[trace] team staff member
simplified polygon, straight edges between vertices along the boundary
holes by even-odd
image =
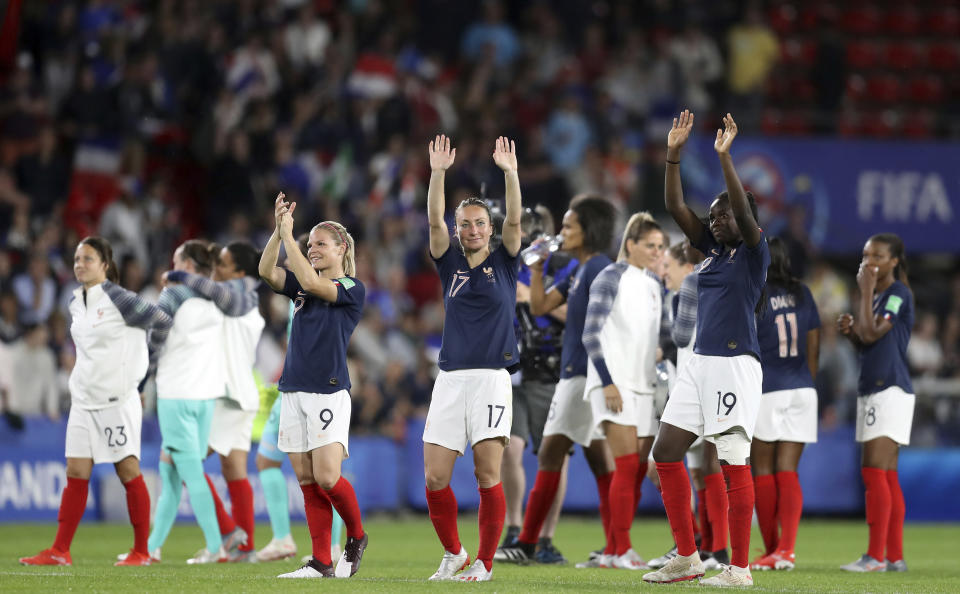
[[[71,405],[66,436],[67,484],[63,491],[58,516],[58,531],[53,545],[36,555],[18,559],[23,565],[72,565],[70,547],[76,530],[86,508],[89,481],[94,463],[113,463],[119,478],[125,487],[129,516],[134,529],[134,546],[124,559],[115,564],[123,566],[151,565],[147,542],[150,522],[150,500],[139,466],[141,438],[142,406],[137,386],[148,370],[148,357],[145,330],[158,323],[170,323],[167,314],[135,294],[116,285],[118,275],[110,244],[100,237],[86,237],[77,246],[74,259],[74,274],[80,285],[70,303],[71,335],[76,348],[76,361],[69,379]]]
[[[680,150],[693,129],[693,115],[686,110],[675,121],[668,137],[665,195],[666,207],[694,247],[706,255],[698,270],[697,332],[693,356],[683,369],[667,401],[654,450],[666,510],[678,549],[678,555],[659,570],[645,575],[644,581],[662,583],[694,579],[703,576],[704,568],[696,547],[690,511],[691,492],[688,476],[682,460],[690,445],[701,435],[714,443],[728,489],[731,562],[720,574],[702,582],[713,586],[748,586],[754,583],[749,569],[749,542],[754,500],[749,461],[749,449],[761,397],[762,379],[754,313],[760,304],[770,255],[757,217],[752,195],[743,190],[729,151],[738,129],[730,113],[723,118],[724,129],[717,131],[714,147],[718,155],[727,190],[712,202],[707,227],[683,201],[679,166]]]
[[[273,290],[293,299],[295,310],[289,343],[279,387],[282,397],[279,439],[279,449],[288,453],[303,492],[308,525],[312,541],[313,557],[301,569],[278,576],[289,578],[351,577],[358,569],[369,538],[363,529],[354,487],[341,474],[342,461],[348,456],[348,438],[351,412],[350,381],[346,364],[346,351],[350,337],[361,317],[366,288],[355,278],[354,240],[341,224],[329,220],[315,225],[310,232],[307,258],[300,253],[293,231],[295,203],[288,203],[281,192],[275,202],[276,228],[262,254],[259,273]],[[332,565],[331,548],[332,508],[336,508],[346,524],[348,539],[335,569]],[[289,270],[276,266],[281,241],[286,252]]]
[[[808,288],[790,274],[790,261],[786,247],[780,238],[770,238],[769,243],[771,257],[766,290],[767,303],[762,316],[758,317],[757,328],[763,374],[763,393],[751,450],[751,461],[754,473],[756,508],[759,526],[765,547],[765,554],[750,564],[754,570],[789,570],[795,567],[794,545],[802,511],[802,493],[797,473],[798,464],[805,444],[816,442],[818,416],[817,395],[814,385],[819,355],[820,319],[816,304]]]
[[[860,371],[856,439],[863,444],[862,475],[866,490],[866,516],[869,527],[869,549],[860,559],[841,568],[847,571],[906,571],[902,542],[905,505],[897,473],[899,447],[909,444],[915,400],[910,379],[906,353],[914,320],[914,302],[907,278],[907,262],[903,241],[895,234],[883,233],[871,237],[865,245],[857,278],[860,294],[856,315],[843,314],[838,321],[840,331],[853,341],[860,351]]]

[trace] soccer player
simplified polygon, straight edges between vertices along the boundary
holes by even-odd
[[[653,442],[656,424],[653,397],[657,381],[656,362],[661,321],[662,287],[655,271],[660,267],[664,246],[664,233],[648,212],[633,214],[626,225],[617,262],[609,265],[600,272],[591,285],[582,341],[589,357],[584,397],[591,406],[594,426],[601,426],[615,461],[615,468],[609,489],[610,533],[615,551],[606,561],[613,568],[635,570],[648,568],[642,558],[633,550],[629,533],[640,494],[641,483],[646,475],[647,457]]]
[[[69,307],[72,319],[71,333],[76,349],[76,362],[69,378],[71,406],[67,427],[65,451],[67,484],[63,491],[58,517],[58,530],[52,546],[31,557],[19,558],[23,565],[71,565],[70,545],[86,507],[89,481],[94,463],[113,463],[118,476],[125,488],[129,516],[134,529],[134,545],[129,554],[115,565],[122,566],[144,566],[152,563],[147,544],[150,519],[149,495],[139,465],[141,438],[142,406],[137,387],[149,367],[145,330],[158,323],[170,323],[167,314],[135,294],[116,285],[118,274],[110,244],[100,237],[87,237],[77,245],[74,260],[74,275],[81,286],[75,290]]]
[[[225,561],[227,555],[219,529],[212,492],[205,478],[202,463],[207,454],[212,417],[216,400],[227,393],[224,348],[223,315],[214,303],[185,285],[172,284],[163,288],[157,305],[171,317],[172,324],[155,326],[149,335],[151,355],[156,359],[157,411],[163,441],[159,468],[162,485],[148,547],[156,558],[174,523],[181,494],[181,481],[186,485],[192,508],[204,535],[206,546],[187,562],[191,564],[204,564]],[[212,272],[215,256],[213,247],[206,241],[191,239],[177,248],[173,257],[174,270],[207,276]]]
[[[429,249],[438,269],[443,289],[445,316],[439,362],[440,372],[434,385],[423,436],[427,504],[431,519],[445,551],[441,564],[430,580],[489,581],[492,577],[492,562],[505,517],[505,501],[500,475],[504,446],[508,443],[512,419],[512,387],[508,370],[520,362],[514,326],[518,261],[521,239],[521,200],[515,144],[504,137],[497,138],[492,158],[505,175],[506,203],[501,245],[491,252],[492,219],[489,207],[481,199],[469,198],[460,203],[455,212],[457,246],[452,245],[444,217],[444,173],[454,162],[456,153],[447,137],[439,135],[429,144],[429,157],[432,170],[428,192]],[[472,446],[480,496],[479,517],[480,534],[476,562],[458,575],[469,563],[469,556],[458,536],[456,499],[449,485],[456,457],[464,454],[468,441]]]
[[[689,506],[692,492],[682,457],[700,434],[715,445],[727,487],[732,564],[724,566],[722,573],[700,582],[711,586],[750,586],[753,582],[749,567],[749,542],[754,500],[749,458],[752,434],[761,397],[762,379],[754,313],[761,301],[769,258],[767,243],[757,222],[756,207],[751,194],[744,192],[729,151],[738,129],[730,113],[723,119],[724,129],[717,131],[714,147],[718,155],[727,189],[712,202],[707,227],[684,202],[679,171],[680,153],[693,128],[693,114],[686,110],[674,122],[668,138],[665,192],[666,207],[692,244],[707,257],[699,266],[697,325],[694,353],[679,375],[663,414],[654,452],[665,507],[678,549],[677,556],[657,571],[643,575],[646,582],[663,583],[694,579],[704,575],[703,563],[697,551]]]
[[[882,233],[872,237],[866,242],[857,278],[860,294],[856,315],[842,314],[837,326],[859,349],[861,364],[857,408],[856,440],[863,443],[862,475],[866,491],[866,517],[869,527],[869,549],[860,559],[842,567],[845,571],[906,571],[902,542],[905,505],[897,473],[899,447],[909,444],[915,400],[909,375],[906,352],[914,322],[914,302],[907,278],[907,262],[903,241],[894,233]]]
[[[226,361],[227,397],[216,400],[209,438],[209,448],[219,455],[222,470],[230,495],[232,516],[227,513],[209,477],[205,476],[213,498],[225,549],[231,562],[255,561],[253,492],[247,477],[247,460],[250,448],[253,422],[259,407],[259,392],[252,372],[257,345],[265,323],[259,311],[259,300],[256,290],[259,283],[257,249],[247,242],[232,242],[218,253],[212,279],[182,271],[173,271],[167,274],[167,282],[180,282],[213,302],[223,314],[224,353]]]
[[[557,494],[562,467],[573,444],[580,443],[596,480],[603,528],[606,537],[605,554],[612,555],[614,550],[610,532],[609,495],[613,464],[603,437],[596,434],[590,403],[583,399],[587,372],[587,355],[582,339],[590,288],[597,274],[613,261],[604,253],[610,246],[615,215],[614,207],[603,198],[585,196],[574,198],[564,216],[561,229],[562,249],[577,258],[578,266],[575,273],[545,291],[542,263],[531,264],[530,308],[533,315],[543,315],[566,303],[567,313],[562,345],[560,378],[553,395],[538,456],[538,473],[528,499],[523,528],[516,544],[508,553],[510,559],[519,562],[533,557],[539,533]],[[601,556],[577,566],[591,567],[599,565]]]
[[[764,555],[752,562],[751,568],[761,570],[790,570],[795,566],[794,546],[802,508],[802,493],[796,469],[805,444],[815,442],[817,434],[817,395],[814,387],[819,351],[820,319],[816,304],[808,288],[790,274],[790,261],[786,247],[780,238],[770,238],[769,243],[771,262],[768,272],[765,309],[756,322],[763,374],[763,393],[751,450],[751,460],[754,476],[757,517],[765,548]]]
[[[347,343],[361,316],[366,288],[355,277],[354,240],[342,225],[332,221],[320,222],[310,230],[307,258],[302,255],[293,234],[295,203],[287,203],[281,191],[275,202],[276,227],[261,256],[259,274],[273,290],[293,299],[295,310],[283,372],[279,384],[282,399],[278,447],[288,454],[303,491],[308,527],[311,536],[313,557],[301,569],[278,576],[284,578],[352,577],[357,571],[368,542],[353,486],[341,473],[342,461],[349,455],[348,440],[351,413],[350,380],[346,363]],[[348,537],[343,553],[334,569],[331,554],[332,508],[337,510],[346,525]],[[289,270],[276,266],[281,242],[286,252]]]

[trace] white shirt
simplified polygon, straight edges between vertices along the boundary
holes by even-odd
[[[253,375],[253,369],[256,356],[257,347],[265,322],[257,307],[239,317],[224,316],[223,329],[227,387],[227,396],[238,403],[244,411],[258,411],[260,403],[259,391]]]
[[[223,315],[213,302],[199,297],[192,297],[183,302],[174,314],[174,322],[158,360],[156,379],[158,399],[180,399],[203,400],[218,398],[227,395],[224,348]]]

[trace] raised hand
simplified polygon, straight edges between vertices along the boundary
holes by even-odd
[[[444,135],[437,135],[435,140],[430,142],[428,150],[431,169],[435,171],[444,171],[450,167],[454,162],[456,153],[456,149],[450,149],[450,139]]]
[[[738,128],[731,114],[729,112],[723,119],[724,129],[718,129],[714,147],[718,154],[728,154],[732,143],[738,132]]]
[[[293,216],[296,206],[296,202],[294,202],[289,204],[289,209],[281,216],[279,228],[281,237],[287,238],[293,236],[293,231],[294,221]]]
[[[678,117],[673,119],[672,127],[668,135],[667,144],[667,149],[679,150],[687,141],[693,128],[694,118],[694,114],[688,110],[684,110]]]
[[[502,136],[497,138],[494,151],[492,156],[497,166],[505,172],[513,171],[517,171],[518,167],[514,142],[506,137]]]
[[[290,208],[290,203],[285,201],[285,195],[283,192],[279,192],[275,201],[275,216],[276,228],[279,230],[281,226],[281,220],[284,214],[286,214]]]

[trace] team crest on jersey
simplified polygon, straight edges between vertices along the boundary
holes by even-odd
[[[294,315],[302,308],[305,302],[306,292],[298,290],[297,295],[294,301]]]
[[[97,317],[98,319],[102,319],[104,313],[102,309],[103,308],[98,308],[97,313]]]
[[[728,264],[730,262],[734,262],[734,257],[735,253],[737,250],[737,248],[735,248],[731,250],[730,255],[728,260]]]
[[[494,271],[493,267],[483,267],[483,271],[487,276],[488,281],[492,283],[496,282],[495,281]]]

